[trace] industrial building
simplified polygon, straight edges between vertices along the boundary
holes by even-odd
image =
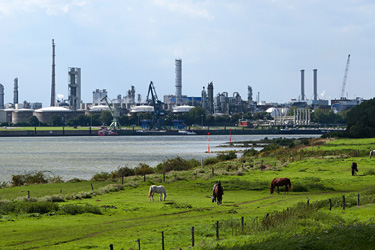
[[[68,98],[68,102],[70,107],[74,110],[80,109],[81,105],[81,69],[79,68],[73,67],[68,69],[69,82],[68,85],[68,94],[69,92]]]

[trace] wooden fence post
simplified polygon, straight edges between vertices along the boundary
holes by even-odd
[[[138,250],[141,250],[140,239],[138,239],[134,242],[138,242]]]
[[[241,220],[241,226],[243,232],[244,226],[244,218],[242,215]]]
[[[214,175],[214,167],[212,167],[212,175]]]
[[[164,250],[164,233],[162,230],[161,234],[162,232],[162,250]]]
[[[307,199],[307,206],[309,206],[309,203],[310,199],[308,197]]]
[[[92,192],[94,189],[93,184],[91,183]]]
[[[219,221],[217,221],[216,224],[216,235],[218,241],[219,238]]]
[[[123,186],[124,182],[124,176],[121,176],[122,184]]]
[[[344,211],[345,209],[345,195],[342,196],[343,200],[343,204],[342,205]]]
[[[332,202],[330,198],[329,201],[329,210],[332,210]]]
[[[30,199],[30,191],[26,191],[28,192],[28,199]]]
[[[360,194],[357,194],[357,206],[361,205],[360,204]]]
[[[165,183],[165,172],[163,172],[163,183]]]
[[[193,247],[195,242],[193,241],[195,240],[194,237],[194,228],[193,226],[191,230],[192,234],[192,245]]]

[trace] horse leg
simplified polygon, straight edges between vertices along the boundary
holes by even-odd
[[[277,186],[277,191],[279,195],[279,186]]]
[[[160,201],[162,201],[162,193],[160,193]]]
[[[289,190],[287,185],[285,185],[286,190],[284,194],[288,194],[288,192]]]

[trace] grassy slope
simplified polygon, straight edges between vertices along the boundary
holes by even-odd
[[[197,179],[190,173],[172,173],[168,175],[169,183],[164,184],[168,193],[167,202],[154,201],[149,203],[147,196],[148,186],[160,179],[160,176],[151,177],[152,182],[142,183],[141,179],[129,178],[131,183],[139,183],[137,189],[126,185],[125,190],[114,193],[100,195],[93,198],[60,203],[60,206],[69,203],[113,207],[117,208],[102,209],[103,215],[84,214],[71,216],[67,215],[21,215],[17,216],[7,215],[1,217],[0,249],[108,249],[110,244],[114,244],[115,249],[137,248],[136,239],[141,239],[141,249],[161,249],[161,231],[164,231],[166,249],[181,247],[186,250],[191,244],[191,226],[195,227],[196,249],[204,249],[210,246],[232,246],[239,242],[259,242],[263,239],[268,239],[272,234],[261,232],[242,235],[235,232],[229,224],[239,224],[242,215],[248,226],[255,217],[263,218],[265,214],[283,210],[309,198],[311,202],[362,191],[374,184],[375,175],[360,176],[367,170],[373,168],[374,163],[368,159],[368,155],[353,158],[342,155],[338,157],[326,157],[306,158],[290,163],[280,171],[267,171],[253,170],[245,171],[245,176],[231,175],[225,170],[220,170],[220,166],[224,169],[230,164],[234,166],[244,164],[245,170],[253,163],[261,159],[248,159],[244,162],[230,162],[216,166],[216,175],[210,178],[210,168],[198,172]],[[234,184],[239,181],[268,183],[275,177],[290,177],[294,185],[309,183],[314,177],[316,182],[335,190],[311,190],[307,192],[292,192],[288,195],[270,195],[268,187],[260,191],[244,190],[236,188]],[[27,194],[20,191],[30,190],[32,196],[42,196],[59,193],[62,188],[64,194],[92,190],[89,182],[39,185],[18,188],[0,189],[0,199],[8,199]],[[374,216],[375,206],[371,204],[363,206],[348,208],[344,211],[337,206],[331,211],[321,209],[319,216],[328,218],[320,223],[322,228],[329,228],[337,222],[336,217],[352,220],[366,221]],[[369,150],[375,141],[375,140],[345,140],[333,141],[326,145],[320,145],[318,150],[329,151],[334,148],[342,150],[360,148]],[[223,205],[219,207],[210,201],[212,183],[220,179],[224,184],[225,191]],[[310,223],[313,230],[317,226],[310,219],[301,219],[285,236],[308,230]],[[352,161],[358,162],[359,176],[351,177],[350,166]],[[264,158],[265,163],[269,162],[272,166],[282,164],[272,155]],[[214,225],[217,220],[221,222],[220,241],[216,241],[216,234]],[[108,183],[94,183],[95,189]],[[181,180],[174,182],[176,176]]]

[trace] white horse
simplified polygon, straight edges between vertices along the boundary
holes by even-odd
[[[167,196],[166,190],[164,186],[160,185],[162,186],[151,185],[149,189],[149,192],[148,197],[151,202],[151,197],[154,202],[154,197],[153,199],[154,193],[160,193],[160,201],[162,201],[162,196],[164,193],[164,202]]]
[[[371,150],[369,156],[370,160],[372,157],[373,155],[375,158],[375,150]]]

